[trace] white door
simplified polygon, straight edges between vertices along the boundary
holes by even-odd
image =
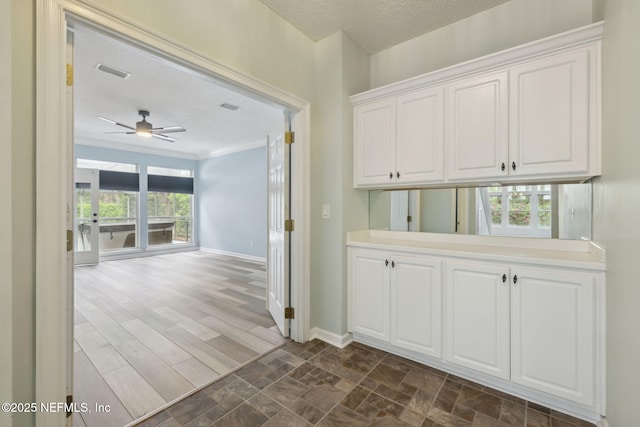
[[[74,231],[75,236],[74,247],[74,261],[75,265],[97,264],[99,261],[99,215],[99,171],[91,169],[75,169],[75,198]]]
[[[422,257],[406,257],[393,255],[391,265],[390,299],[391,309],[391,344],[437,358],[441,358],[442,342],[442,279],[441,260],[436,258]]]
[[[512,351],[512,381],[532,388],[590,406],[594,403],[595,371],[597,373],[594,355],[596,344],[595,294],[596,276],[589,273],[554,269],[512,268],[512,321],[511,343]]]
[[[289,306],[288,237],[285,227],[285,221],[288,217],[289,197],[288,166],[287,152],[292,148],[284,143],[284,130],[270,132],[268,136],[268,236],[267,271],[267,307],[283,336],[289,336],[289,320],[285,318],[285,308]]]
[[[506,379],[510,377],[510,349],[509,345],[510,333],[509,268],[497,264],[465,262],[446,262],[445,273],[445,361]]]
[[[442,181],[444,177],[444,118],[443,114],[444,104],[444,92],[442,86],[418,91],[398,98],[397,104],[396,181],[403,183],[422,183],[436,181]]]
[[[447,89],[448,114],[447,121],[448,179],[453,180],[465,180],[508,176],[508,75],[506,71],[467,79],[449,85]]]
[[[389,342],[389,286],[391,262],[388,252],[363,249],[349,249],[349,271],[351,276],[349,282],[349,327],[350,331]]]
[[[589,95],[589,51],[585,49],[556,55],[516,67],[510,73],[510,156],[512,164],[517,168],[509,170],[511,175],[571,174],[589,173],[589,140],[595,136],[590,134],[589,129],[590,100]]]
[[[403,191],[395,191],[389,192],[391,201],[390,212],[390,231],[409,231],[410,225],[409,217],[410,213],[409,208],[409,193],[408,189]]]
[[[395,126],[396,114],[395,99],[390,99],[359,106],[354,109],[355,125],[355,184],[361,186],[395,183],[396,177],[395,140],[396,134]]]

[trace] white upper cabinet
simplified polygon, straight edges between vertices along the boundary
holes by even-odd
[[[433,88],[420,90],[409,94],[356,107],[354,112],[355,120],[355,186],[389,186],[427,182],[442,181],[444,177],[443,172],[443,88]]]
[[[594,49],[584,48],[555,55],[518,66],[510,70],[510,139],[509,150],[511,175],[592,175],[600,172],[596,165],[590,168],[590,151],[596,149],[595,130],[590,129],[591,113],[596,108],[594,92],[591,87],[595,71],[593,65]]]
[[[389,100],[388,99],[356,107],[354,111],[355,127],[355,180],[357,185],[368,186],[366,185],[386,184],[392,182],[395,175],[395,148],[396,114],[395,99]]]
[[[399,82],[350,97],[354,106],[354,186],[368,188],[444,186],[449,183],[485,184],[519,182],[581,181],[601,174],[600,107],[600,40],[602,36],[602,23],[598,23]]]
[[[492,178],[508,175],[505,164],[508,160],[508,72],[502,72],[466,79],[447,86],[447,98],[448,102],[447,119],[448,178],[452,180]]]
[[[398,183],[411,184],[415,183],[443,181],[444,177],[443,138],[444,123],[443,114],[444,90],[440,87],[420,90],[397,98],[396,167],[396,178]]]

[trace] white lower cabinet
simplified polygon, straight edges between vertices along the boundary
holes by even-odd
[[[445,261],[444,297],[445,303],[445,361],[506,379],[510,377],[510,360],[509,341],[510,327],[509,286],[508,279],[509,269],[503,265],[469,262],[455,262]]]
[[[441,260],[436,258],[399,256],[392,255],[390,293],[391,344],[429,356],[440,358],[442,347],[442,287]]]
[[[385,251],[369,250],[351,250],[349,262],[350,277],[349,284],[349,325],[350,331],[360,333],[384,341],[389,341],[389,321],[390,315],[388,303],[389,299],[389,255]]]
[[[349,323],[351,331],[384,341],[396,346],[434,357],[441,357],[442,340],[441,335],[442,327],[441,260],[437,258],[394,254],[384,251],[357,249],[350,249]]]
[[[587,405],[592,405],[594,401],[596,362],[594,358],[596,345],[596,276],[592,274],[551,268],[512,268],[511,307],[511,353],[511,380],[519,384]]]
[[[602,333],[604,272],[598,271],[520,263],[492,262],[486,259],[418,254],[389,250],[349,247],[349,324],[356,337],[370,337],[386,343],[384,349],[397,349],[399,354],[420,354],[440,368],[450,367],[455,372],[478,372],[511,382],[511,387],[521,387],[523,395],[546,396],[597,410],[603,403],[600,391],[602,387]]]

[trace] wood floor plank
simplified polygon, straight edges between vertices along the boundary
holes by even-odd
[[[220,335],[220,334],[207,327],[202,324],[187,317],[169,307],[163,307],[153,310],[157,313],[163,316],[176,325],[203,341],[207,341]]]
[[[232,359],[222,352],[210,346],[203,341],[183,330],[179,328],[168,330],[165,334],[189,353],[214,370],[219,373],[231,371],[241,364],[237,361]]]
[[[103,374],[127,365],[128,363],[92,325],[88,323],[79,326],[75,328],[75,339],[84,352],[99,372]]]
[[[281,334],[268,329],[261,326],[257,326],[247,331],[250,333],[258,337],[275,345],[280,345],[287,341]]]
[[[197,359],[193,357],[173,366],[173,368],[196,387],[210,383],[221,375]]]
[[[171,401],[189,392],[193,388],[192,384],[154,353],[141,343],[137,341],[130,341],[122,344],[117,347],[118,352],[122,354],[126,360],[162,397],[167,402]]]
[[[224,335],[259,353],[264,353],[274,348],[274,345],[245,331],[236,328],[228,323],[211,316],[201,320],[201,322],[222,335]]]
[[[74,364],[74,400],[79,403],[87,403],[88,407],[94,410],[96,404],[104,405],[108,405],[110,409],[108,413],[94,411],[80,414],[87,427],[121,427],[129,422],[133,421],[133,417],[127,410],[107,383],[83,352],[75,353]]]
[[[167,403],[142,377],[132,366],[126,366],[103,375],[105,380],[117,395],[134,419],[139,418],[148,413]]]
[[[206,342],[210,346],[224,353],[233,359],[241,363],[244,363],[260,355],[257,352],[225,336],[221,335]]]
[[[123,323],[123,327],[125,328],[141,342],[150,349],[165,360],[170,366],[190,358],[190,355],[172,341],[138,319],[134,319]]]
[[[79,307],[80,311],[95,328],[113,345],[118,345],[125,341],[133,339],[133,336],[115,321],[98,308],[92,309],[86,309]]]

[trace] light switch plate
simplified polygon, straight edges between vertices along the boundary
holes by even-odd
[[[328,204],[323,204],[322,207],[322,218],[325,219],[329,219],[330,217],[330,205]]]

